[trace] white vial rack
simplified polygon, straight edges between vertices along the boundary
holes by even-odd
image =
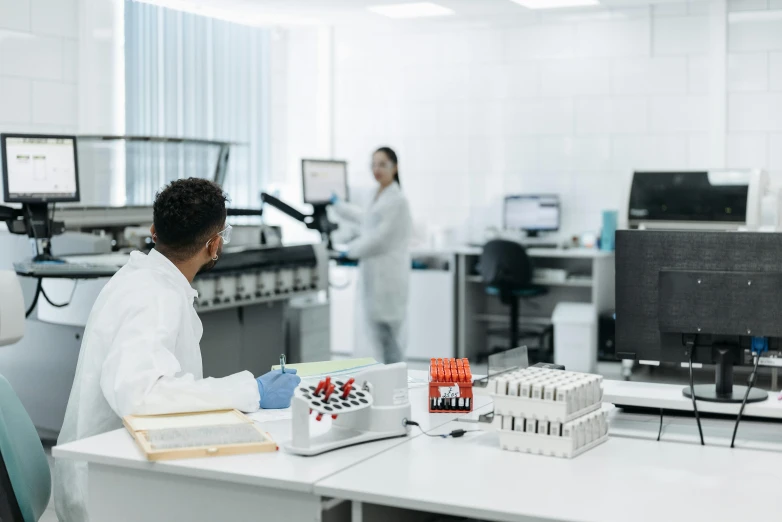
[[[501,449],[505,450],[565,458],[571,458],[581,454],[608,440],[608,413],[613,406],[607,405],[602,408],[565,423],[544,421],[533,418],[529,418],[509,416],[501,416],[501,421],[497,423],[503,427],[498,430]]]
[[[602,376],[542,368],[530,367],[501,375],[489,380],[488,391],[493,398],[495,415],[536,419],[540,421],[566,423],[599,409],[602,402]]]

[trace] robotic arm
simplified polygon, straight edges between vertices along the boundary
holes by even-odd
[[[268,204],[295,219],[303,223],[309,228],[320,232],[322,239],[327,242],[327,246],[329,250],[333,250],[331,238],[331,233],[338,229],[337,225],[329,221],[326,210],[327,206],[326,204],[313,205],[313,215],[308,215],[304,214],[277,198],[264,192],[261,195],[262,204]]]

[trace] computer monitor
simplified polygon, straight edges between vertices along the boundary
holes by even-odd
[[[560,203],[558,195],[531,195],[510,195],[505,197],[504,206],[504,229],[509,230],[522,230],[535,237],[539,232],[558,231],[560,224]]]
[[[334,194],[342,200],[348,200],[347,173],[347,165],[346,161],[303,159],[302,164],[303,195],[304,203],[315,205],[324,205],[328,203]]]
[[[751,348],[753,342],[768,342],[771,350],[779,350],[782,333],[782,234],[714,231],[654,231],[624,230],[616,233],[616,351],[619,358],[639,361],[685,363],[690,362],[716,364],[716,385],[695,385],[696,399],[717,402],[741,402],[746,388],[733,385],[732,366],[752,364]],[[752,389],[748,401],[761,401],[767,396],[764,391]],[[688,387],[684,395],[690,396]]]
[[[2,157],[2,171],[5,202],[14,203],[41,204],[61,202],[76,202],[80,200],[76,144],[78,139],[74,136],[6,134],[0,134],[0,153]]]

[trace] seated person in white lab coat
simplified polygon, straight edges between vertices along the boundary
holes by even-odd
[[[294,391],[300,380],[292,370],[271,372],[257,379],[248,371],[221,378],[203,378],[200,345],[203,326],[192,305],[197,292],[190,286],[196,274],[213,267],[222,253],[222,245],[230,240],[231,226],[226,224],[226,197],[220,187],[209,181],[191,178],[172,182],[155,199],[152,233],[156,248],[147,255],[134,251],[128,264],[118,271],[101,292],[92,310],[85,330],[74,381],[58,445],[121,428],[123,416],[131,414],[159,414],[233,408],[250,413],[261,408],[284,408],[289,406]],[[85,463],[57,460],[55,475],[55,502],[60,522],[86,522],[87,467]]]

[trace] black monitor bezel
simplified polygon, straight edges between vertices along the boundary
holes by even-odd
[[[306,196],[307,192],[307,188],[305,170],[305,166],[306,162],[333,163],[344,165],[344,175],[345,199],[349,201],[349,193],[347,165],[348,165],[347,161],[343,160],[322,159],[312,158],[302,158],[301,163],[302,189],[302,196],[304,204],[319,205],[324,205],[329,203],[329,200],[317,201],[308,200]]]
[[[0,133],[0,154],[2,160],[3,195],[5,203],[40,204],[74,202],[80,202],[80,188],[79,167],[77,147],[78,136],[72,135],[35,134],[11,133]],[[13,138],[54,139],[70,139],[73,143],[74,164],[75,164],[76,191],[74,196],[66,197],[41,198],[31,197],[12,197],[9,191],[8,178],[7,149],[7,138]]]

